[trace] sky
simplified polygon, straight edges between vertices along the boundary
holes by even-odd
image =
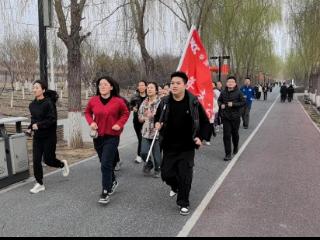
[[[174,16],[170,13],[164,13],[155,9],[154,13],[147,18],[146,26],[151,26],[147,39],[147,46],[153,55],[160,55],[164,53],[168,53],[178,55],[182,53],[188,33],[183,25],[174,21]],[[122,49],[129,44],[133,45],[134,52],[139,52],[136,42],[130,41],[129,43],[123,41],[124,30],[119,29],[118,23],[120,19],[116,16],[112,17],[109,21],[95,28],[98,20],[97,16],[108,15],[108,11],[97,6],[95,10],[98,14],[85,13],[84,30],[90,31],[94,30],[91,38],[95,38],[95,44],[110,53],[110,54],[117,50]],[[0,26],[0,38],[3,38],[15,30],[20,35],[30,33],[38,42],[38,35],[37,0],[30,0],[22,16],[15,6],[25,0],[5,0],[9,3],[5,11],[5,15],[0,16],[1,21]],[[272,32],[275,44],[275,52],[284,59],[287,55],[290,44],[287,25],[286,27],[287,9],[284,5],[283,12],[283,23],[278,26],[275,26]]]

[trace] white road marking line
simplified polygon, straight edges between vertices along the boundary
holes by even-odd
[[[191,217],[183,228],[180,232],[177,237],[188,237],[188,236],[200,218],[204,211],[207,207],[221,186],[224,181],[231,171],[239,159],[242,154],[260,129],[263,124],[279,99],[279,95],[275,101],[270,108],[263,118],[260,123],[254,131],[250,136],[245,142],[237,154],[219,178],[214,184],[202,201]]]

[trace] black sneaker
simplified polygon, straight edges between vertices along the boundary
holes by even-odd
[[[143,172],[145,176],[150,176],[151,174],[151,169],[146,166],[143,167]]]
[[[233,154],[236,155],[237,155],[239,151],[238,148],[235,148]]]
[[[231,154],[229,154],[225,156],[227,157],[223,158],[225,159],[223,160],[227,162],[232,160],[232,158]]]
[[[116,190],[119,185],[120,184],[116,181],[114,181],[112,187],[111,192],[108,194],[111,196],[114,194]]]
[[[158,179],[161,178],[161,174],[160,171],[155,171],[153,177],[154,178]]]
[[[180,215],[184,216],[188,216],[190,213],[190,211],[188,207],[181,207],[180,210]]]
[[[110,201],[110,199],[109,195],[107,191],[103,191],[103,193],[102,193],[100,198],[99,203],[105,205],[109,203]]]

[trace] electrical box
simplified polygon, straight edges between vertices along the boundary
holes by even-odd
[[[11,157],[12,170],[12,174],[15,174],[23,172],[28,171],[29,167],[28,160],[27,139],[25,134],[18,134],[14,135],[11,135],[9,138],[10,153]]]
[[[5,140],[2,138],[0,138],[0,179],[7,178],[9,176],[8,169],[6,153],[5,144]]]

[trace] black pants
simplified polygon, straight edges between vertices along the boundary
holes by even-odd
[[[261,92],[257,92],[257,99],[260,100],[261,98],[262,93]]]
[[[268,97],[268,92],[264,92],[264,101],[266,101]]]
[[[94,145],[100,160],[101,164],[102,180],[102,184],[103,190],[105,190],[111,193],[113,182],[115,180],[114,167],[115,159],[117,155],[118,151],[119,141],[119,137],[105,136],[107,137],[100,137],[94,140]]]
[[[287,96],[287,95],[282,94],[281,97],[281,102],[284,102],[282,103],[286,102]]]
[[[142,135],[142,130],[143,124],[140,123],[136,121],[133,122],[134,127],[138,140],[138,144],[137,155],[139,156],[141,155],[141,151]]]
[[[195,154],[195,150],[189,151],[188,152],[168,151],[164,150],[164,154],[161,169],[162,180],[168,185],[170,186],[172,190],[178,193],[177,202],[178,206],[183,207],[190,207],[189,197],[193,178],[193,171]]]
[[[34,138],[33,141],[33,165],[34,175],[36,180],[39,184],[43,185],[43,173],[42,160],[44,160],[45,164],[49,166],[49,167],[58,168],[62,168],[65,166],[64,165],[60,160],[56,159],[56,149],[57,139],[56,135],[51,135],[53,136],[49,136],[46,138],[38,138],[40,139]]]
[[[204,131],[205,133],[204,136],[205,134],[204,139],[205,141],[210,142],[212,137],[212,136],[216,137],[215,126],[214,124],[209,123],[204,126],[205,130]]]
[[[239,133],[240,123],[241,121],[239,117],[239,119],[231,120],[225,118],[224,120],[223,118],[224,137],[223,136],[224,140],[225,151],[226,155],[231,155],[232,151],[232,143],[230,142],[233,142],[234,149],[237,149],[238,151],[239,143],[239,138],[240,140]]]
[[[245,127],[249,127],[250,119],[251,106],[246,105],[243,109],[242,112],[243,110],[242,114],[243,126]]]

